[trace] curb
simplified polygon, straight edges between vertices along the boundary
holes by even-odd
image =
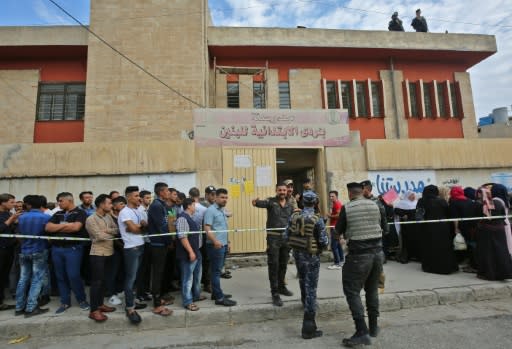
[[[218,325],[235,325],[287,319],[294,319],[298,321],[302,318],[303,312],[302,305],[296,301],[285,302],[284,307],[275,307],[270,304],[257,304],[241,305],[229,308],[203,308],[197,312],[191,312],[184,309],[175,309],[172,316],[165,318],[152,314],[147,311],[142,312],[143,322],[137,327],[130,325],[122,311],[110,314],[107,322],[98,324],[88,319],[85,312],[80,316],[52,315],[40,318],[26,319],[13,317],[0,322],[0,338],[11,339],[29,334],[33,337],[46,336],[67,336],[97,334],[110,334],[126,332],[141,332],[145,330],[164,330],[170,328],[182,328]],[[398,311],[404,309],[418,308],[441,305],[499,299],[512,298],[512,283],[503,282],[489,284],[415,291],[391,293],[379,295],[380,307],[380,312]],[[344,297],[318,299],[318,316],[322,319],[330,318],[339,315],[349,315],[349,309]]]

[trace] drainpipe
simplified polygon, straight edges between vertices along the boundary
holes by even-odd
[[[393,102],[393,107],[395,112],[396,134],[397,139],[401,138],[400,132],[399,121],[400,119],[398,113],[397,99],[395,85],[395,77],[394,64],[393,57],[390,57],[390,61],[391,79],[392,88]]]

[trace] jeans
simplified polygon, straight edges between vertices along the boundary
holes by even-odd
[[[138,270],[142,260],[144,249],[144,245],[140,245],[132,248],[124,249],[124,263],[125,273],[124,288],[125,298],[126,310],[132,310],[134,307],[134,294],[133,289],[136,279]]]
[[[112,274],[112,265],[108,263],[110,256],[102,256],[90,255],[89,257],[91,278],[90,297],[90,307],[91,312],[96,311],[103,303],[105,287],[105,281],[106,275]]]
[[[290,249],[285,241],[281,238],[267,237],[267,251],[268,275],[270,283],[271,293],[274,294],[278,294],[278,290],[285,287],[285,278],[289,256]]]
[[[24,310],[29,313],[33,311],[38,305],[38,298],[45,280],[48,276],[47,271],[48,251],[45,250],[40,252],[31,254],[20,254],[19,257],[21,269],[20,279],[17,285],[16,294],[16,310],[19,311]]]
[[[9,275],[14,258],[14,246],[5,248],[0,247],[0,304],[3,304],[4,298],[4,292],[5,288],[8,284]]]
[[[164,286],[164,282],[171,278],[171,275],[168,275],[165,271],[166,264],[168,255],[168,248],[164,246],[151,246],[151,279],[153,302],[155,308],[161,306],[161,295],[163,294]]]
[[[338,265],[344,262],[344,254],[343,249],[339,240],[334,237],[334,233],[331,233],[331,248],[333,255],[334,260],[334,264]]]
[[[80,271],[83,251],[83,247],[79,245],[68,247],[62,247],[52,246],[52,259],[54,266],[60,296],[61,304],[67,305],[71,305],[70,294],[70,288],[75,295],[76,299],[79,303],[86,301],[86,296],[83,283],[80,275]]]
[[[183,259],[179,260],[179,262],[181,273],[181,284],[182,290],[183,306],[186,307],[190,304],[199,299],[201,290],[202,262],[201,254],[198,251],[197,257],[195,261],[191,262],[187,259]]]
[[[227,246],[217,249],[212,244],[208,244],[207,247],[208,254],[210,261],[211,278],[212,290],[212,294],[215,300],[223,300],[224,296],[223,292],[221,288],[220,281],[225,258],[225,253]]]
[[[360,292],[364,287],[368,317],[379,317],[379,309],[378,290],[379,278],[383,270],[383,265],[384,255],[382,251],[376,253],[360,254],[355,254],[351,253],[347,255],[345,263],[342,270],[343,290],[354,320],[364,319],[364,308],[361,301]]]
[[[142,261],[138,272],[136,284],[137,292],[137,296],[143,296],[147,292],[151,291],[150,287],[151,277],[151,251],[152,251],[150,243],[145,243],[144,251]]]

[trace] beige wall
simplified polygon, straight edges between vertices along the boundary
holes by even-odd
[[[322,108],[321,87],[321,74],[320,69],[290,69],[289,73],[290,95],[292,109],[317,109]]]
[[[464,138],[469,139],[473,139],[478,137],[478,133],[476,120],[476,116],[473,97],[471,84],[470,77],[469,73],[465,72],[455,72],[454,76],[455,80],[459,82],[461,95],[462,99],[462,106],[464,114],[464,118],[462,122]]]
[[[239,74],[239,90],[240,104],[240,108],[250,109],[253,108],[253,75],[247,75]]]
[[[146,142],[98,142],[85,145],[81,143],[37,144],[16,144],[0,145],[0,178],[27,177],[105,175],[155,173],[182,172],[194,172],[196,164],[194,160],[195,152],[195,142],[177,140],[176,141]]]
[[[495,124],[484,126],[479,127],[479,131],[478,136],[481,138],[512,138],[512,124],[506,124],[503,123],[499,124]]]
[[[468,139],[435,139],[431,140],[367,140],[366,145],[368,170],[426,169],[478,169],[508,167],[512,167],[512,157],[505,155],[504,150],[512,149],[512,139],[482,139],[478,140]]]
[[[208,20],[205,0],[144,1],[136,0],[92,0],[91,5],[90,28],[126,55],[166,83],[186,96],[202,105],[207,105],[208,65],[206,59],[206,24]],[[181,136],[182,131],[190,131],[193,127],[192,110],[197,107],[159,83],[125,60],[91,35],[88,50],[87,90],[85,125],[85,142],[102,142],[106,139],[148,141],[153,141],[173,139]],[[177,17],[176,9],[193,14]],[[158,21],[154,20],[153,16],[158,16]]]
[[[383,83],[385,115],[384,122],[386,138],[389,139],[408,139],[408,124],[405,118],[404,101],[402,89],[403,74],[402,71],[380,70],[380,77]]]
[[[37,93],[39,77],[39,70],[0,70],[0,120],[2,120],[2,127],[0,127],[0,144],[23,143],[32,143],[34,138],[34,127],[36,115],[36,109]]]
[[[268,69],[267,72],[267,104],[268,102],[267,109],[279,109],[279,78],[277,69]]]

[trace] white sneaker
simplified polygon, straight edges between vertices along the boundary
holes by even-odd
[[[122,302],[120,298],[116,295],[111,296],[108,302],[112,305],[118,305],[122,304]]]
[[[342,266],[338,264],[334,264],[330,266],[326,269],[331,270],[341,270],[342,268]]]

